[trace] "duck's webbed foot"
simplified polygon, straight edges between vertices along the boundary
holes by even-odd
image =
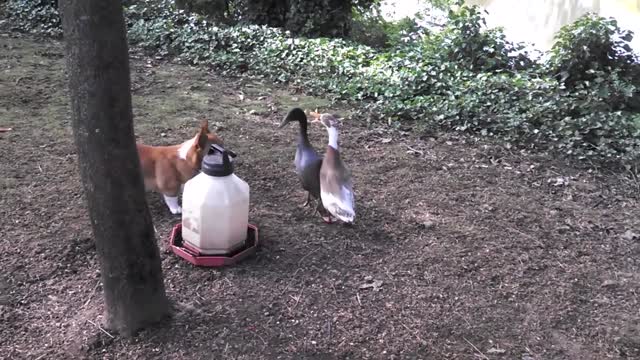
[[[332,216],[324,207],[321,201],[318,201],[318,205],[317,205],[313,215],[314,216],[318,213],[320,214],[323,221],[328,224],[332,224],[335,222]]]

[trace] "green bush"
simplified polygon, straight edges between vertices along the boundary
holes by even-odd
[[[373,12],[363,14],[356,13],[353,17],[350,39],[358,43],[380,49],[390,48],[396,46],[423,36],[427,33],[426,29],[417,24],[416,20],[408,17],[395,21],[386,21],[379,13]]]
[[[16,29],[27,32],[32,32],[59,38],[62,34],[60,17],[57,8],[58,0],[9,0],[7,3],[7,12],[12,20]]]
[[[463,0],[457,1],[458,9],[449,11],[447,25],[442,31],[427,39],[429,51],[435,53],[440,53],[443,61],[448,61],[457,63],[463,67],[473,71],[491,71],[507,69],[523,69],[531,67],[535,64],[524,50],[524,45],[507,41],[502,29],[498,28],[489,30],[486,29],[486,22],[477,6],[465,6]]]
[[[616,71],[624,71],[628,76],[638,61],[629,43],[633,40],[633,32],[619,28],[615,19],[611,18],[604,18],[590,13],[581,17],[574,22],[561,28],[555,37],[555,43],[551,50],[549,66],[553,73],[561,78],[571,88],[580,82],[596,80],[601,75]]]
[[[633,38],[633,33],[619,28],[615,19],[602,17],[592,14],[586,14],[575,22],[562,28],[556,36],[556,41],[552,49],[548,66],[552,74],[556,76],[570,89],[579,93],[583,103],[590,108],[592,104],[605,110],[615,111],[628,109],[639,110],[640,86],[640,67],[637,56],[633,53],[630,43]]]
[[[477,7],[460,4],[449,12],[447,25],[440,31],[432,34],[406,23],[398,32],[385,30],[387,41],[382,48],[374,48],[348,40],[292,38],[288,32],[261,26],[217,26],[198,16],[177,12],[171,0],[139,1],[125,9],[130,43],[152,53],[174,56],[186,62],[216,67],[223,74],[265,77],[277,82],[296,83],[313,92],[357,102],[361,109],[389,122],[413,122],[419,128],[436,128],[494,138],[531,149],[548,149],[580,158],[637,162],[640,154],[640,115],[631,111],[638,92],[637,61],[627,51],[629,36],[619,31],[610,20],[587,16],[561,30],[548,63],[539,63],[518,44],[507,41],[501,29],[486,29],[483,17]],[[41,24],[32,24],[31,29],[42,31]],[[17,19],[24,19],[19,10],[15,7]],[[11,5],[25,0],[10,0]]]

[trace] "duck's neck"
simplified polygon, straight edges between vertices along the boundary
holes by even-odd
[[[338,130],[334,127],[328,127],[327,129],[329,138],[328,145],[332,147],[336,150],[338,150]]]
[[[308,145],[309,141],[307,131],[307,121],[300,120],[299,123],[299,138],[300,142]]]

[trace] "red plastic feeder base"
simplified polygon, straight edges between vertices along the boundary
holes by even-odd
[[[258,228],[254,225],[248,223],[247,238],[245,245],[229,254],[223,255],[209,255],[201,254],[190,247],[185,247],[182,237],[182,226],[179,222],[174,227],[170,235],[169,244],[173,253],[194,265],[206,267],[219,267],[232,265],[242,260],[248,256],[256,252],[258,244]]]

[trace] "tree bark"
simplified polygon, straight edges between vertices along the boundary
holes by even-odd
[[[297,35],[312,37],[347,37],[351,31],[352,11],[355,2],[351,0],[176,0],[176,7],[185,10],[210,16],[216,21],[227,21],[235,19],[242,23],[254,24],[286,29]],[[370,0],[361,0],[356,3],[361,7],[371,6],[374,2]],[[234,9],[233,14],[228,14],[229,6]],[[227,20],[225,16],[231,17]]]
[[[293,33],[313,37],[347,37],[350,33],[351,29],[352,11],[353,4],[351,0],[290,0],[289,11],[287,14],[286,29]]]
[[[228,5],[226,0],[175,0],[176,8],[184,10],[188,12],[193,12],[207,16],[214,21],[221,22],[227,22],[227,15]]]
[[[106,308],[106,327],[127,336],[133,335],[140,329],[164,319],[169,313],[169,304],[166,296],[158,250],[152,221],[146,200],[133,130],[128,52],[121,0],[60,0],[61,5],[71,100],[73,132],[77,149],[80,174],[83,184],[98,255],[100,261]]]
[[[247,1],[235,1],[243,7],[243,22],[251,24],[262,25],[281,28],[285,26],[289,8],[288,0],[251,0]]]

